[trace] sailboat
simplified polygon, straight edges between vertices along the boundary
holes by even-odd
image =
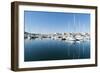
[[[75,38],[72,33],[72,36],[70,33],[69,36],[68,35],[67,40],[71,41],[75,41]],[[75,24],[75,15],[73,15],[74,19],[74,26]]]

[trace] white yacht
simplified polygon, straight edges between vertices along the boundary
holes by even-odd
[[[71,36],[68,36],[66,39],[66,40],[71,41],[75,41],[75,38]]]
[[[31,39],[31,38],[28,34],[27,39]]]
[[[77,35],[76,34],[75,39],[79,41],[83,40],[83,36],[79,35]]]

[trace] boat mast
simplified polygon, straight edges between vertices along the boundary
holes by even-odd
[[[74,30],[76,33],[75,21],[75,14],[73,15],[74,17]]]

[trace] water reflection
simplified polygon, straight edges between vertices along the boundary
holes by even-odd
[[[24,42],[25,46],[24,44],[25,51],[24,49],[24,61],[37,61],[52,60],[56,60],[71,59],[85,59],[90,58],[90,41],[67,41],[51,40],[50,39],[38,40],[39,39],[34,40],[30,39],[32,40],[26,39]]]

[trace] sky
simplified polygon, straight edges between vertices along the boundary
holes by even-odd
[[[69,13],[65,12],[67,13],[61,12],[51,12],[35,11],[24,11],[24,21],[25,29],[23,29],[27,32],[34,33],[60,33],[71,32],[75,33],[73,32],[90,32],[90,14],[84,13]]]

